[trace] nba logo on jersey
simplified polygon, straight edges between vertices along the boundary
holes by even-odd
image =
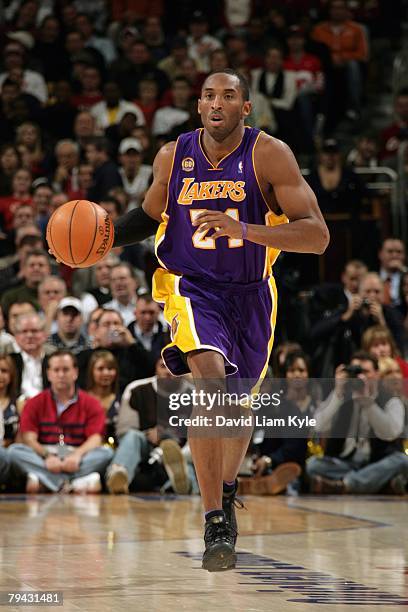
[[[191,172],[194,168],[194,161],[191,157],[187,157],[182,160],[182,169],[187,172]]]
[[[241,161],[239,161],[238,166],[238,173],[242,174],[243,172],[243,162]]]

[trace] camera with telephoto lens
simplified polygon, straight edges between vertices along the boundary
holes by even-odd
[[[359,379],[359,375],[363,374],[364,370],[358,365],[354,365],[350,364],[350,365],[344,367],[344,372],[346,372],[348,377],[350,380],[348,384],[348,388],[350,392],[355,391],[362,391],[365,385],[365,381],[360,378]]]

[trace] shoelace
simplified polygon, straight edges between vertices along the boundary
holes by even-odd
[[[233,505],[238,509],[242,509],[247,510],[247,508],[244,504],[242,500],[236,497],[234,497],[232,504]]]
[[[224,521],[220,523],[209,523],[206,528],[205,533],[205,541],[209,540],[216,541],[220,540],[225,539],[226,535],[228,535],[228,530],[227,525]]]

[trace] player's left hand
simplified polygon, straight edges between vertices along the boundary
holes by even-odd
[[[243,231],[241,223],[223,212],[215,211],[206,211],[197,216],[193,223],[193,226],[199,226],[200,231],[204,232],[214,228],[214,232],[210,237],[216,239],[223,236],[234,238],[242,239],[243,235]]]

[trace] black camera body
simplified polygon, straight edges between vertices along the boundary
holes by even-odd
[[[352,379],[346,384],[350,392],[356,391],[360,391],[360,392],[364,389],[365,383],[359,376],[359,375],[363,374],[363,369],[358,365],[349,365],[345,366],[344,370],[347,374],[349,379]]]
[[[349,378],[356,378],[361,374],[363,373],[363,369],[358,365],[349,365],[344,367],[344,371],[347,373]]]

